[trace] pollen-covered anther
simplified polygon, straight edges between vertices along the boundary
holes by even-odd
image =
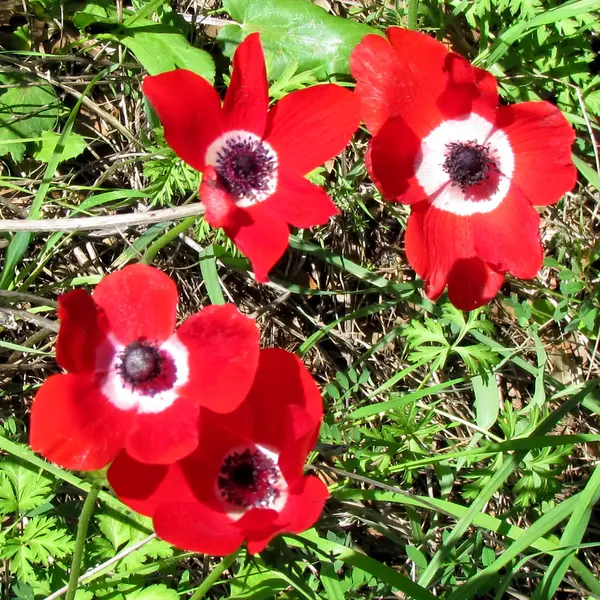
[[[459,187],[464,191],[471,186],[476,185],[480,183],[489,177],[490,173],[497,170],[496,166],[490,155],[489,147],[478,143],[475,141],[467,142],[452,142],[446,145],[447,151],[443,168],[450,177],[452,184]]]
[[[213,165],[221,182],[238,206],[249,206],[265,199],[275,191],[277,184],[277,155],[271,146],[254,133],[236,130],[225,134],[216,140],[208,149],[206,159],[207,163]]]
[[[120,373],[124,380],[134,386],[142,384],[157,377],[161,372],[161,366],[162,360],[159,350],[143,340],[137,340],[125,348],[121,355]]]
[[[280,497],[282,490],[282,475],[275,461],[270,455],[259,448],[255,447],[231,452],[226,456],[222,462],[217,481],[219,494],[224,502],[237,509],[264,508],[273,508]]]

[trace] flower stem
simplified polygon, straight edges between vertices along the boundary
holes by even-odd
[[[73,554],[69,579],[65,600],[73,600],[76,594],[84,549],[87,533],[89,521],[93,512],[95,503],[100,490],[96,484],[93,484],[89,491],[85,501],[79,518],[74,552]]]
[[[189,600],[199,600],[203,598],[221,576],[225,570],[229,568],[235,560],[240,552],[241,548],[238,548],[236,551],[224,557],[221,561],[201,583]]]
[[[408,0],[408,29],[415,30],[417,29],[418,12],[419,0]]]
[[[180,233],[184,232],[194,225],[196,218],[197,217],[193,216],[185,219],[182,222],[175,226],[160,237],[146,250],[140,262],[146,264],[151,264],[158,252],[169,243],[177,237]]]

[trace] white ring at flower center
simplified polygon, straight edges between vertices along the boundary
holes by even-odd
[[[136,408],[138,413],[158,413],[163,411],[174,403],[179,396],[177,390],[189,380],[189,374],[188,353],[186,348],[179,340],[175,334],[156,348],[170,357],[174,363],[175,375],[175,381],[172,387],[152,395],[147,395],[137,391],[132,384],[124,380],[121,375],[120,368],[124,347],[111,335],[99,350],[96,359],[96,372],[106,372],[106,377],[103,383],[101,390],[110,403],[122,410],[128,410]]]
[[[205,163],[216,167],[218,162],[218,155],[223,148],[230,142],[259,142],[273,162],[274,168],[267,181],[267,190],[258,190],[250,195],[232,196],[233,200],[238,207],[245,208],[256,204],[265,200],[275,192],[277,188],[278,176],[277,177],[278,159],[277,153],[270,144],[254,133],[243,130],[232,130],[223,134],[211,143],[206,152],[205,159]]]
[[[444,121],[422,140],[420,153],[415,163],[415,174],[419,183],[430,197],[433,206],[441,210],[461,216],[490,212],[498,207],[508,192],[514,170],[514,155],[508,138],[502,130],[494,128],[493,124],[476,113],[471,113],[460,119]],[[497,185],[484,196],[480,194],[486,183],[476,186],[472,186],[463,191],[459,186],[452,184],[449,174],[443,169],[448,151],[448,144],[471,141],[487,146],[489,150],[489,157],[495,164],[499,172]]]

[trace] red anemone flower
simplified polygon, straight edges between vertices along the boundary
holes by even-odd
[[[123,451],[108,470],[108,479],[119,498],[133,509],[152,518],[156,532],[162,538],[180,548],[213,555],[228,555],[246,541],[250,553],[261,552],[275,535],[286,532],[299,533],[312,526],[319,516],[329,494],[327,488],[317,477],[302,475],[306,458],[317,438],[323,412],[319,389],[297,356],[280,349],[261,350],[255,381],[245,401],[232,413],[221,415],[202,409],[199,421],[199,445],[194,453],[169,466],[141,464]]]
[[[168,463],[190,454],[198,444],[197,420],[201,405],[218,412],[231,412],[242,402],[251,386],[258,364],[260,336],[253,320],[242,315],[233,305],[209,306],[190,317],[175,331],[178,296],[176,285],[167,275],[152,267],[139,264],[129,266],[104,278],[96,287],[92,296],[83,290],[76,290],[58,297],[60,328],[56,349],[56,362],[69,373],[53,375],[39,389],[32,404],[30,444],[33,450],[66,468],[93,471],[106,466],[124,448],[141,462]]]
[[[426,295],[435,300],[447,285],[450,302],[464,310],[471,310],[486,303],[496,295],[507,273],[523,279],[534,278],[542,264],[543,254],[539,232],[539,215],[532,205],[551,205],[575,186],[576,170],[570,157],[575,133],[560,111],[549,102],[527,102],[510,106],[498,106],[497,82],[489,72],[474,67],[464,58],[447,50],[443,44],[424,34],[393,27],[387,33],[389,40],[373,35],[367,35],[351,54],[351,70],[357,81],[356,92],[360,99],[363,120],[373,136],[367,158],[367,165],[372,178],[385,198],[412,206],[405,238],[407,259],[426,284]]]
[[[251,262],[258,281],[264,282],[268,272],[283,254],[288,245],[289,225],[305,228],[323,224],[339,212],[324,190],[304,179],[304,175],[339,153],[347,144],[360,122],[358,103],[352,92],[334,84],[318,85],[288,94],[269,110],[268,84],[260,39],[257,33],[248,36],[239,46],[234,55],[231,81],[223,105],[216,90],[203,78],[187,70],[176,70],[144,78],[143,90],[161,119],[167,142],[182,159],[204,175],[199,195],[206,208],[205,218],[213,227],[221,227]]]

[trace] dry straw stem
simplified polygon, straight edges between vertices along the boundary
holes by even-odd
[[[99,217],[89,217],[30,220],[22,219],[4,220],[0,221],[0,232],[54,232],[61,231],[68,232],[89,231],[107,229],[120,229],[129,227],[176,220],[192,216],[199,216],[205,213],[204,206],[198,203],[166,209]]]

